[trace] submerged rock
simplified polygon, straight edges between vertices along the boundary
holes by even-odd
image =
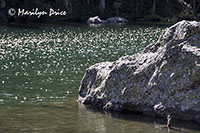
[[[200,123],[200,22],[192,21],[181,21],[167,29],[163,35],[162,34],[157,43],[148,45],[144,50],[134,55],[122,57],[116,61],[112,62],[105,62],[96,64],[88,68],[82,80],[79,90],[79,96],[78,101],[84,104],[90,104],[107,110],[122,111],[127,110],[125,111],[138,112],[146,115],[164,117],[170,114],[174,117],[173,118],[198,122]]]

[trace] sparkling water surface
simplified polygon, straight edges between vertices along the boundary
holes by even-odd
[[[159,27],[140,27],[136,26],[130,27],[125,26],[119,27],[108,27],[92,28],[85,26],[80,27],[80,26],[55,26],[53,27],[41,27],[37,29],[11,28],[1,28],[0,37],[0,80],[1,78],[0,87],[0,104],[8,104],[12,103],[17,104],[36,104],[41,102],[62,101],[68,97],[73,96],[77,96],[77,91],[82,77],[86,69],[93,64],[104,61],[113,61],[124,55],[131,55],[141,50],[150,42],[152,42],[158,38],[163,29]]]
[[[97,111],[76,103],[78,89],[82,78],[86,69],[93,64],[105,61],[113,61],[122,56],[131,55],[141,50],[150,43],[155,42],[166,27],[152,26],[140,26],[134,25],[91,27],[84,25],[69,25],[67,26],[39,26],[36,28],[26,28],[0,27],[0,120],[0,132],[92,132],[147,132],[167,132],[167,129],[160,128],[158,124],[166,123],[160,119],[157,126],[154,119],[131,115],[119,114],[111,114]],[[179,127],[183,128],[183,131],[198,132],[199,127],[191,123],[191,127],[184,128],[184,124],[182,122]],[[180,130],[173,130],[173,132],[180,132]]]

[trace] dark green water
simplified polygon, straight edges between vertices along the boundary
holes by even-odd
[[[84,25],[74,25],[72,26],[45,26],[33,29],[27,28],[15,28],[1,27],[0,30],[0,132],[53,132],[105,132],[167,132],[167,129],[163,129],[158,125],[166,123],[165,121],[127,114],[110,114],[98,111],[94,109],[87,108],[83,105],[80,105],[76,102],[78,89],[82,78],[86,68],[96,63],[104,61],[113,61],[124,55],[130,55],[142,50],[145,46],[151,42],[156,41],[165,27],[137,26],[111,26],[95,28]],[[178,129],[171,132],[178,132],[182,131],[189,132],[199,132],[199,126],[192,123],[183,123],[176,122],[175,124]]]

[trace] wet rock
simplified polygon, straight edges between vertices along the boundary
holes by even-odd
[[[88,68],[82,80],[79,90],[79,97],[78,101],[85,104],[91,104],[95,106],[109,110],[119,111],[128,110],[132,112],[139,112],[146,115],[156,116],[165,118],[169,114],[177,119],[200,122],[199,112],[200,114],[200,22],[190,21],[181,21],[167,29],[163,35],[162,34],[157,43],[148,45],[144,50],[134,55],[122,57],[116,61],[112,62],[105,62],[96,64]]]
[[[109,18],[105,21],[108,23],[127,23],[129,21],[127,19],[120,17],[113,17]]]
[[[94,16],[96,17],[90,17],[87,21],[87,23],[88,25],[97,27],[102,25],[105,24],[109,23],[112,24],[124,24],[128,22],[129,21],[124,18],[120,17],[113,17],[109,18],[106,20],[99,19],[101,18],[98,16]]]
[[[102,24],[106,22],[105,20],[100,19],[100,17],[98,16],[94,16],[96,17],[90,17],[87,21],[88,24]]]

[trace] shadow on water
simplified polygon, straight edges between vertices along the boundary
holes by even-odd
[[[149,133],[166,133],[168,132],[167,128],[162,127],[166,122],[165,120],[157,118],[146,117],[141,115],[127,114],[119,113],[115,112],[109,113],[98,109],[91,106],[87,106],[77,103],[77,97],[72,97],[62,102],[48,102],[35,105],[8,106],[0,107],[0,119],[1,117],[0,126],[0,132],[12,133],[15,132],[40,132],[44,133],[55,132],[65,132],[88,133],[114,133],[118,132],[125,133],[136,133],[140,132]],[[189,122],[173,121],[172,126],[170,132],[175,133],[199,133],[199,125]]]
[[[0,27],[3,27],[17,29],[23,29],[21,30],[25,29],[36,30],[41,30],[48,29],[50,27],[58,28],[62,26],[66,26],[67,28],[67,26],[72,27],[80,27],[80,25],[82,26],[86,26],[86,24],[82,23],[83,24],[71,23],[65,23],[67,24],[60,23],[56,24],[46,23],[13,23],[5,25],[0,25]]]
[[[159,118],[155,118],[147,116],[140,115],[131,113],[110,112],[106,112],[102,110],[96,108],[89,105],[85,105],[79,104],[79,110],[81,110],[81,112],[90,112],[87,114],[98,114],[99,113],[109,119],[113,119],[115,121],[112,122],[116,122],[114,119],[117,119],[117,121],[126,121],[126,124],[131,125],[129,126],[133,128],[136,126],[140,127],[142,129],[140,129],[141,131],[156,132],[158,131],[163,132],[169,132],[168,128],[166,126],[167,120]],[[171,124],[170,131],[171,132],[177,132],[188,133],[199,132],[200,128],[198,124],[190,122],[186,122],[177,120],[173,120]],[[147,126],[142,126],[143,124]],[[90,117],[90,115],[87,116]],[[98,117],[97,115],[95,116]],[[97,119],[99,118],[95,118]],[[134,129],[133,130],[134,132]]]
[[[60,27],[105,27],[105,25],[90,25],[88,26],[87,23],[59,23],[55,24],[51,23],[39,23],[35,22],[37,23],[13,23],[5,25],[0,25],[0,27],[14,28],[25,29],[36,29],[40,30],[47,29],[50,27],[58,28]],[[112,25],[110,26],[117,27],[122,25]],[[107,24],[106,26],[108,26]]]

